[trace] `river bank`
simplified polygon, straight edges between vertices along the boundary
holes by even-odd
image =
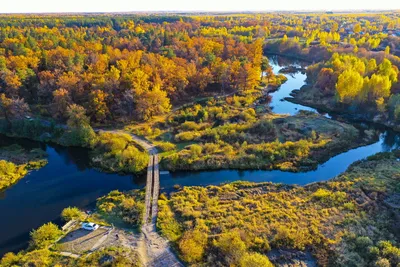
[[[113,190],[124,191],[143,188],[145,184],[145,177],[128,175],[109,174],[97,171],[90,165],[89,150],[80,148],[64,147],[53,144],[48,144],[22,139],[9,138],[1,134],[0,143],[3,147],[17,144],[29,150],[40,149],[46,151],[48,163],[45,167],[30,173],[24,178],[4,191],[0,192],[0,212],[7,215],[7,220],[0,220],[0,255],[10,251],[18,251],[27,247],[31,230],[51,221],[61,225],[60,212],[68,206],[76,206],[85,210],[93,208],[97,199]]]
[[[0,207],[1,214],[11,214],[6,221],[0,222],[0,254],[9,251],[16,251],[25,247],[31,230],[49,221],[59,222],[59,215],[62,209],[68,206],[77,206],[84,209],[93,205],[96,199],[116,189],[124,191],[143,187],[145,182],[144,177],[136,177],[102,173],[94,169],[90,163],[89,150],[70,147],[63,147],[53,144],[38,143],[23,139],[10,139],[9,144],[16,142],[22,142],[22,147],[40,147],[48,153],[49,164],[40,170],[31,174],[1,194]],[[380,136],[379,141],[372,144],[352,149],[331,158],[323,164],[318,165],[317,170],[298,173],[279,171],[269,171],[255,170],[251,171],[235,170],[172,172],[160,176],[160,183],[161,191],[166,192],[176,191],[176,186],[206,186],[241,180],[256,182],[268,182],[303,185],[315,182],[328,180],[345,171],[350,164],[356,161],[379,152],[395,149],[400,143],[397,133],[391,131],[379,130]],[[274,112],[294,115],[301,109],[312,111],[316,109],[306,107],[281,100],[290,94],[293,89],[299,88],[304,84],[305,74],[298,73],[292,75],[286,74],[288,81],[282,85],[277,91],[271,94],[272,100],[270,104],[273,108]],[[277,71],[286,64],[280,66],[277,60],[271,59],[271,65]],[[376,130],[372,125],[370,130]],[[20,210],[16,215],[14,210]]]
[[[378,260],[385,259],[396,266],[400,252],[394,243],[400,239],[398,230],[399,206],[399,196],[398,178],[400,173],[399,150],[393,153],[381,153],[354,163],[342,174],[329,181],[314,183],[303,187],[291,185],[268,183],[235,182],[222,185],[201,187],[197,186],[183,188],[168,197],[163,196],[159,202],[160,208],[158,225],[162,233],[173,242],[179,251],[182,259],[191,264],[205,263],[209,264],[218,262],[222,267],[232,260],[231,253],[243,255],[248,251],[265,255],[276,265],[316,266],[316,261],[319,265],[330,266],[339,262],[344,266],[368,266]],[[309,253],[315,256],[310,258]]]
[[[308,85],[304,85],[299,89],[292,92],[290,97],[286,97],[285,100],[295,104],[297,104],[314,108],[322,112],[330,113],[334,113],[339,116],[352,121],[364,122],[377,124],[385,127],[393,129],[395,131],[400,131],[400,126],[396,121],[390,120],[383,114],[370,113],[365,111],[359,112],[351,112],[348,106],[335,104],[331,99],[319,97],[316,89]]]
[[[43,167],[48,163],[46,157],[45,151],[38,149],[26,150],[18,145],[13,145],[5,147],[0,146],[0,191],[4,191],[10,186],[16,183],[21,179],[25,177],[29,172],[33,170],[37,170]]]

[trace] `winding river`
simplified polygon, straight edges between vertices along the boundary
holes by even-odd
[[[70,206],[77,206],[84,209],[93,207],[96,199],[112,190],[127,190],[143,187],[145,182],[144,178],[101,173],[90,167],[87,149],[67,148],[20,139],[12,139],[0,135],[0,146],[18,143],[26,148],[41,147],[47,151],[49,164],[38,171],[32,172],[26,177],[10,188],[0,193],[0,213],[3,217],[0,221],[0,256],[9,251],[16,251],[26,248],[30,231],[49,221],[61,223],[59,216],[63,208]],[[192,185],[206,185],[243,180],[257,182],[274,182],[305,185],[312,182],[328,180],[346,170],[349,165],[353,162],[382,151],[388,151],[398,147],[400,143],[400,135],[392,131],[377,128],[381,133],[379,141],[370,145],[350,150],[334,157],[319,166],[317,170],[303,173],[294,173],[278,171],[242,171],[232,170],[189,172],[181,172],[161,174],[160,180],[162,191],[172,191],[175,185],[185,186]],[[294,74],[287,74],[288,81],[280,87],[278,91],[271,93],[272,99],[271,105],[274,112],[279,113],[295,114],[300,110],[315,110],[313,109],[281,100],[290,94],[292,90],[301,88],[307,76],[299,72]],[[299,66],[300,62],[289,61],[276,57],[271,57],[270,62],[275,72],[288,65]]]
[[[258,170],[249,171],[227,170],[211,171],[189,172],[178,172],[161,175],[161,186],[162,190],[169,191],[175,185],[185,186],[208,185],[215,185],[227,182],[242,180],[256,182],[271,182],[303,185],[314,182],[328,180],[345,171],[349,165],[356,161],[363,159],[379,152],[389,151],[400,146],[400,134],[388,129],[378,128],[377,126],[364,124],[363,127],[373,128],[381,133],[379,139],[376,143],[350,150],[333,157],[323,164],[319,165],[316,170],[302,173],[293,173],[276,170],[272,171]],[[270,104],[274,113],[295,115],[299,110],[317,111],[313,108],[308,107],[292,103],[284,100],[285,97],[289,97],[291,92],[295,89],[299,89],[305,84],[306,74],[299,72],[291,74],[284,74],[289,79],[278,90],[270,94],[273,97]],[[284,67],[293,66],[295,67],[304,66],[307,64],[296,61],[280,57],[273,56],[268,58],[275,74]],[[322,114],[329,118],[334,117],[334,114]]]

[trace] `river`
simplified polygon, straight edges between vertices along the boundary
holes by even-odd
[[[91,168],[89,162],[88,151],[84,149],[70,148],[18,139],[13,139],[0,136],[0,146],[18,143],[26,148],[41,147],[48,153],[48,165],[38,171],[33,172],[13,186],[0,194],[0,212],[2,216],[0,223],[0,256],[8,251],[17,251],[27,247],[30,231],[49,221],[61,223],[59,216],[63,208],[70,206],[77,206],[84,209],[93,207],[97,198],[115,189],[123,191],[143,187],[146,179],[102,173]],[[399,146],[400,138],[397,133],[387,130],[381,130],[380,140],[373,144],[347,151],[332,158],[323,164],[319,165],[317,170],[301,173],[295,173],[279,171],[244,171],[230,170],[191,172],[178,172],[160,175],[161,190],[170,192],[176,185],[184,186],[193,185],[212,185],[240,180],[259,182],[275,182],[302,185],[318,181],[328,180],[345,171],[350,164],[378,152],[388,151]],[[287,74],[288,81],[280,87],[278,91],[271,93],[272,98],[271,105],[274,112],[279,113],[295,114],[300,110],[315,110],[311,108],[281,100],[289,95],[293,89],[299,89],[304,83],[306,75],[299,72],[294,74]],[[270,62],[275,72],[288,65],[300,65],[301,62],[288,61],[277,57],[271,57]]]
[[[0,222],[0,256],[9,251],[16,251],[26,248],[30,231],[50,221],[61,224],[60,213],[66,206],[77,206],[84,209],[92,208],[97,198],[104,195],[113,190],[117,189],[122,191],[137,188],[143,188],[146,180],[129,176],[123,176],[115,174],[108,174],[97,171],[90,167],[88,153],[88,149],[70,148],[30,141],[25,139],[13,139],[0,135],[0,146],[9,145],[17,143],[27,149],[40,147],[48,153],[48,164],[38,171],[33,171],[15,185],[0,193],[0,212],[2,216]]]
[[[303,185],[318,181],[326,181],[338,175],[346,170],[350,164],[374,154],[381,152],[389,151],[399,147],[400,143],[400,134],[390,130],[371,125],[364,124],[364,126],[381,132],[379,140],[375,143],[365,146],[350,150],[333,157],[326,162],[318,166],[317,170],[300,173],[293,173],[276,170],[272,171],[258,170],[249,171],[227,170],[191,172],[177,172],[161,175],[161,190],[170,191],[175,185],[184,186],[196,186],[215,185],[227,182],[242,180],[256,182],[269,182],[293,184]],[[312,108],[289,102],[284,100],[285,97],[290,97],[290,93],[295,89],[300,89],[305,83],[306,73],[298,72],[284,75],[289,79],[278,90],[270,94],[272,98],[270,105],[274,113],[295,115],[299,110],[317,111]],[[272,56],[269,59],[274,73],[278,73],[281,68],[290,66],[299,67],[306,67],[306,63],[280,57]],[[321,114],[329,118],[335,118],[334,114]]]

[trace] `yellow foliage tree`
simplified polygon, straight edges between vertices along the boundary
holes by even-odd
[[[348,103],[352,101],[356,96],[358,96],[363,86],[364,81],[362,76],[356,71],[352,69],[348,69],[350,70],[346,70],[341,74],[339,75],[337,85],[336,83],[336,88],[339,98],[340,102]]]

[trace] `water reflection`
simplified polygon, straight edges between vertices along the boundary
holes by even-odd
[[[362,147],[350,150],[333,157],[323,164],[319,165],[317,170],[300,173],[294,173],[278,171],[270,171],[258,170],[248,171],[226,170],[214,171],[192,172],[176,172],[161,176],[161,186],[164,191],[173,191],[174,185],[189,186],[194,186],[198,185],[203,186],[212,184],[215,185],[227,182],[242,180],[256,182],[273,182],[304,185],[310,183],[318,181],[324,181],[333,178],[346,170],[350,164],[357,161],[379,152],[384,152],[399,148],[400,142],[400,138],[399,134],[391,130],[371,124],[359,123],[353,123],[357,128],[374,131],[379,137],[375,143]],[[295,89],[299,89],[305,84],[306,76],[304,73],[297,72],[290,74],[285,74],[289,80],[279,88],[279,90],[270,94],[272,98],[270,105],[275,113],[288,114],[294,115],[300,110],[307,110],[317,112],[315,109],[285,101],[281,101],[286,97],[289,97],[291,92]],[[307,63],[295,60],[286,59],[281,57],[271,56],[270,60],[274,73],[278,73],[281,68],[290,66],[299,67],[306,67]],[[336,119],[336,114],[322,114],[329,118]]]
[[[290,73],[284,74],[288,79],[285,83],[280,86],[279,90],[276,91],[269,94],[272,98],[270,105],[274,113],[295,115],[300,110],[316,111],[316,109],[292,103],[283,99],[289,97],[291,92],[296,89],[300,89],[305,83],[307,77],[305,73],[296,72],[294,73]],[[308,63],[297,61],[289,61],[288,59],[284,59],[281,57],[273,56],[269,58],[274,73],[278,73],[284,67],[306,67]]]
[[[49,164],[38,171],[33,172],[8,190],[0,193],[0,213],[7,218],[0,221],[0,255],[8,251],[15,251],[26,247],[30,231],[49,221],[60,223],[59,216],[62,209],[68,206],[77,206],[83,208],[92,207],[97,198],[115,189],[124,190],[144,187],[146,176],[136,177],[102,173],[91,168],[87,149],[67,148],[54,145],[48,145],[23,139],[11,139],[0,135],[0,146],[16,143],[28,149],[41,147],[46,150],[49,155]],[[345,171],[350,164],[375,153],[399,148],[400,138],[398,133],[372,125],[363,125],[364,129],[369,127],[381,135],[378,142],[370,145],[348,151],[336,156],[319,166],[317,170],[303,173],[293,173],[278,171],[247,171],[227,170],[203,172],[177,172],[160,176],[162,190],[171,192],[176,184],[184,186],[195,185],[208,185],[243,180],[257,182],[272,182],[304,185],[311,182],[327,180]],[[288,81],[276,92],[271,94],[272,98],[271,105],[276,113],[296,114],[300,109],[315,110],[310,108],[280,100],[288,96],[293,89],[299,89],[304,83],[306,76],[301,73],[287,75]],[[305,63],[293,61],[288,61],[280,57],[272,57],[270,61],[275,73],[284,66],[293,65],[305,67]]]
[[[389,131],[384,132],[383,137],[384,138],[382,146],[384,148],[381,150],[385,151],[389,151],[397,149],[399,149],[400,141],[400,137],[398,133],[393,131]]]
[[[89,159],[88,150],[77,148],[67,148],[55,145],[48,145],[23,139],[12,139],[0,135],[0,146],[18,144],[27,149],[42,147],[48,154],[49,164],[38,171],[34,171],[21,180],[15,185],[5,191],[0,192],[0,213],[8,218],[0,221],[0,255],[8,251],[15,251],[26,247],[30,231],[49,221],[54,221],[60,223],[59,216],[63,208],[70,206],[77,206],[85,209],[93,206],[97,198],[115,189],[123,191],[143,187],[145,183],[144,177],[134,177],[130,175],[122,175],[102,173],[91,168]]]

